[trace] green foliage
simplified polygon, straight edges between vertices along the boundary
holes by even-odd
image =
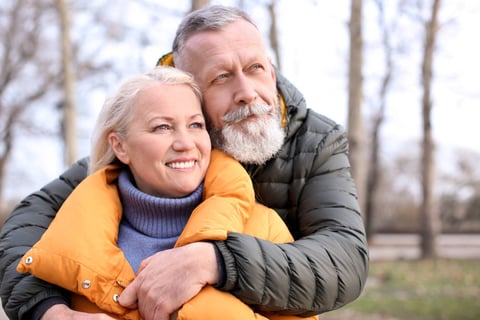
[[[336,319],[348,319],[341,314],[348,311],[348,318],[352,319],[352,312],[356,313],[355,319],[362,319],[361,314],[368,316],[364,319],[371,318],[376,315],[383,319],[440,320],[444,319],[467,320],[475,320],[480,319],[480,306],[478,299],[480,292],[480,272],[478,260],[421,260],[411,261],[371,262],[370,276],[363,294],[359,299],[342,309],[331,313],[321,319],[329,319],[330,314]]]

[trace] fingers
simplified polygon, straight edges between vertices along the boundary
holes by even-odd
[[[142,261],[141,266],[134,281],[126,287],[119,298],[119,303],[123,306],[129,308],[137,308],[144,320],[168,320],[172,314],[193,297],[208,283],[215,283],[218,276],[216,257],[213,245],[208,243],[194,243],[185,246],[160,252]]]
[[[138,308],[141,315],[143,319],[148,320],[169,320],[169,313],[165,311],[161,311],[161,308],[157,305],[157,301],[150,296],[149,294],[145,294],[144,298],[139,300],[140,290],[143,283],[142,281],[142,277],[137,277],[131,284],[127,286],[120,296],[118,302],[123,306],[127,308],[133,309]],[[149,291],[151,290],[146,290],[146,292],[153,293]]]
[[[138,307],[137,303],[138,301],[138,295],[139,281],[141,281],[137,278],[129,285],[123,291],[120,296],[118,301],[122,306],[130,309],[134,309]]]

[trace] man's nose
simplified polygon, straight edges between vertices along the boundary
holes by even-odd
[[[236,78],[235,85],[235,95],[234,99],[237,104],[249,105],[256,101],[257,93],[256,88],[253,81],[243,74],[238,74]]]

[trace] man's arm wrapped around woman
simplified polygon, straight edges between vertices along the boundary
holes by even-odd
[[[71,166],[58,178],[46,185],[40,190],[29,195],[10,213],[3,226],[0,235],[0,294],[4,310],[10,320],[23,319],[39,304],[49,299],[61,299],[58,301],[68,301],[69,294],[60,288],[36,278],[29,274],[17,273],[16,268],[24,253],[37,242],[48,227],[66,198],[73,190],[87,175],[88,158],[84,158]]]

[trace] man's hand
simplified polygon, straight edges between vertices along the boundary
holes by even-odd
[[[116,319],[104,314],[92,314],[80,312],[72,310],[67,306],[62,304],[58,304],[51,307],[47,310],[41,318],[41,320],[114,320]]]
[[[138,308],[144,320],[166,320],[186,302],[196,295],[206,284],[215,284],[218,280],[218,270],[214,246],[210,243],[199,242],[186,245],[178,248],[162,251],[144,260],[141,265],[136,278],[123,292],[119,299],[119,303],[128,308]]]

